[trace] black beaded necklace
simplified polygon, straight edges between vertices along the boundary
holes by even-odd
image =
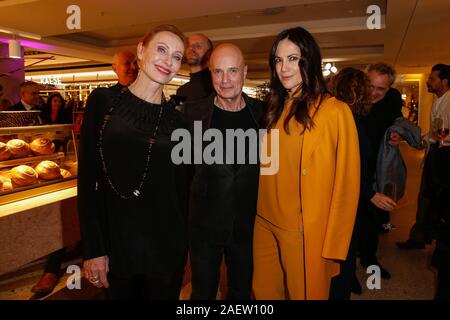
[[[146,179],[148,174],[151,156],[152,146],[156,143],[158,130],[162,116],[163,111],[163,107],[161,104],[160,110],[155,129],[152,135],[148,140],[148,152],[147,152],[145,169],[136,189],[131,192],[131,194],[125,195],[119,192],[111,180],[108,173],[103,150],[103,137],[104,131],[112,116],[112,114],[116,105],[121,99],[127,90],[122,90],[122,93],[114,99],[110,107],[107,111],[104,117],[102,126],[99,131],[98,145],[100,158],[104,175],[108,184],[115,194],[121,198],[127,200],[138,197],[140,196],[143,185]]]

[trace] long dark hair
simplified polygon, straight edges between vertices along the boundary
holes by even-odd
[[[366,115],[369,111],[371,106],[370,99],[370,94],[368,84],[368,78],[364,72],[354,68],[348,67],[341,70],[337,75],[333,77],[330,83],[330,89],[336,98],[348,104],[354,114],[362,116]]]
[[[55,123],[61,124],[66,123],[70,123],[65,106],[65,101],[61,95],[60,93],[56,92],[57,93],[53,93],[48,97],[46,105],[42,107],[41,112],[45,122],[48,124]],[[52,101],[58,97],[59,97],[61,101],[61,106],[59,110],[58,109],[57,117],[55,121],[53,121],[51,117],[52,109]]]
[[[305,129],[311,130],[314,125],[312,117],[309,114],[309,108],[318,102],[318,106],[328,93],[326,83],[323,77],[321,64],[322,60],[319,46],[311,34],[306,30],[300,27],[283,30],[276,38],[272,46],[269,59],[269,63],[271,72],[270,91],[266,99],[267,109],[262,121],[264,126],[270,129],[276,124],[280,117],[284,107],[284,103],[288,93],[281,83],[276,72],[275,63],[275,57],[277,48],[281,40],[288,39],[300,48],[301,56],[299,60],[299,64],[302,81],[301,93],[295,100],[284,123],[284,129],[289,134],[288,123],[293,116]]]

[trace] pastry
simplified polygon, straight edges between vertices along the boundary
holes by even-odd
[[[77,176],[77,161],[71,161],[69,160],[64,162],[64,166],[72,175],[73,176]]]
[[[11,156],[11,153],[8,148],[6,144],[2,142],[0,142],[0,161],[8,160]]]
[[[8,141],[7,146],[12,155],[13,158],[23,158],[28,156],[30,152],[30,149],[29,144],[22,140],[18,139],[15,139]]]
[[[37,165],[35,169],[40,179],[47,180],[49,180],[61,178],[61,175],[60,168],[55,162],[46,160],[41,162]]]
[[[38,175],[35,170],[31,167],[24,165],[19,165],[21,166],[14,167],[11,171],[11,179],[13,183],[19,186],[25,186],[34,184],[38,182]]]
[[[12,184],[11,179],[5,177],[1,175],[0,176],[0,190],[3,191],[8,191],[12,190]]]
[[[43,155],[49,155],[54,153],[55,149],[55,145],[50,139],[44,138],[37,138],[32,141],[30,145],[30,148],[33,153],[38,156]]]
[[[72,176],[72,175],[68,170],[64,169],[61,168],[60,171],[61,176],[65,179],[73,177]]]

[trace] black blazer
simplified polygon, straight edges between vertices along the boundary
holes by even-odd
[[[250,240],[253,236],[253,228],[256,211],[257,194],[259,177],[259,164],[250,164],[240,165],[236,170],[232,164],[195,164],[190,193],[190,209],[189,214],[190,236],[191,240],[209,241],[218,244],[224,244],[230,241],[232,236],[236,240]],[[210,128],[214,104],[215,92],[208,97],[193,104],[187,104],[185,110],[192,135],[194,121],[202,121],[202,130]],[[262,102],[247,96],[243,93],[244,100],[258,129],[264,110],[264,106]]]
[[[27,111],[27,110],[24,105],[23,105],[21,101],[16,104],[10,107],[7,111]],[[40,108],[35,106],[30,109],[30,110],[35,111],[39,111],[40,109]]]

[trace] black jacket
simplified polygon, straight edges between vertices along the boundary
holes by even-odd
[[[232,237],[236,240],[248,240],[252,238],[254,221],[256,213],[256,208],[259,172],[259,164],[245,164],[236,168],[231,164],[195,164],[195,171],[191,186],[189,219],[191,239],[212,242],[218,244],[228,244]],[[210,128],[214,104],[215,92],[211,96],[191,105],[187,105],[185,110],[192,135],[194,121],[202,121],[203,130]],[[257,128],[264,111],[264,107],[262,102],[242,94]]]

